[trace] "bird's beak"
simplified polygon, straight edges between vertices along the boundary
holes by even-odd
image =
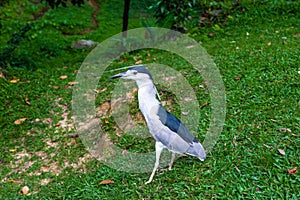
[[[122,73],[120,73],[110,77],[112,79],[120,78],[124,77],[126,73],[124,72]]]

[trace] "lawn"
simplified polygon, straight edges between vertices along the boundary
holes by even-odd
[[[292,1],[282,1],[258,3],[243,3],[244,9],[233,13],[224,21],[211,24],[188,31],[187,35],[199,42],[212,58],[220,72],[225,87],[226,97],[226,118],[221,136],[203,163],[190,156],[182,157],[175,161],[174,170],[168,171],[164,165],[160,167],[152,183],[145,185],[151,173],[128,173],[107,165],[92,156],[75,130],[72,109],[72,97],[79,68],[91,49],[75,49],[71,44],[81,39],[92,40],[100,43],[121,31],[123,3],[116,0],[100,1],[98,14],[93,16],[99,24],[96,26],[91,19],[94,8],[87,3],[80,8],[71,6],[64,8],[51,9],[44,4],[36,4],[32,1],[17,0],[0,9],[1,28],[0,53],[15,45],[9,41],[14,32],[19,32],[28,21],[32,27],[16,45],[16,49],[5,58],[8,62],[2,70],[3,75],[0,79],[0,150],[1,180],[0,189],[0,199],[194,199],[300,199],[300,57],[300,19],[299,3]],[[205,80],[196,72],[186,60],[172,53],[155,49],[144,49],[122,55],[111,64],[109,70],[139,63],[145,64],[154,62],[170,66],[184,76],[194,91],[199,103],[199,127],[194,134],[202,141],[209,127],[211,111],[210,105],[211,101]],[[96,119],[101,122],[101,127],[111,138],[115,145],[130,152],[154,152],[154,140],[150,138],[136,138],[121,132],[110,110],[113,91],[117,82],[110,80],[109,76],[120,72],[108,72],[101,78],[95,91]],[[147,24],[155,27],[155,20],[146,8],[150,1],[133,1],[130,13],[129,28],[137,28]],[[181,110],[177,96],[165,85],[157,84],[158,90],[167,109],[180,117]],[[138,110],[136,90],[127,92],[131,98],[129,102],[130,113],[135,122],[144,127],[144,122]],[[28,193],[23,191],[26,185],[29,189]]]

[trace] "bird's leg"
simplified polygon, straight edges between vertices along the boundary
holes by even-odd
[[[167,169],[172,170],[172,166],[174,162],[175,158],[175,154],[176,153],[172,152],[171,160],[169,164],[169,168]]]
[[[159,165],[159,161],[161,153],[162,153],[163,147],[160,142],[156,142],[155,146],[156,152],[156,159],[155,164],[153,170],[149,179],[145,184],[147,184],[151,182]]]

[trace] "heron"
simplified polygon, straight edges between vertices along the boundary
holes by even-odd
[[[120,78],[123,79],[135,80],[138,88],[138,100],[139,108],[143,115],[147,124],[149,131],[155,140],[155,163],[151,174],[146,184],[151,183],[159,164],[160,156],[164,148],[168,149],[172,154],[168,169],[171,170],[175,159],[176,153],[181,155],[185,154],[193,156],[198,158],[202,161],[204,161],[206,157],[206,153],[200,142],[191,134],[183,123],[175,116],[166,110],[161,104],[157,97],[158,93],[151,74],[143,65],[131,66],[128,71],[111,76],[112,79]]]

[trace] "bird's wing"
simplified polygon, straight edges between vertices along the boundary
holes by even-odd
[[[153,107],[149,113],[145,116],[150,132],[157,141],[162,143],[167,149],[176,153],[186,153],[197,157],[201,160],[204,160],[206,156],[205,150],[202,146],[197,140],[187,129],[183,123],[177,118],[160,105]]]
[[[161,123],[167,127],[181,138],[186,142],[189,144],[192,144],[195,139],[195,137],[190,133],[182,122],[176,117],[169,112],[163,107],[160,105],[158,109],[157,114]]]

